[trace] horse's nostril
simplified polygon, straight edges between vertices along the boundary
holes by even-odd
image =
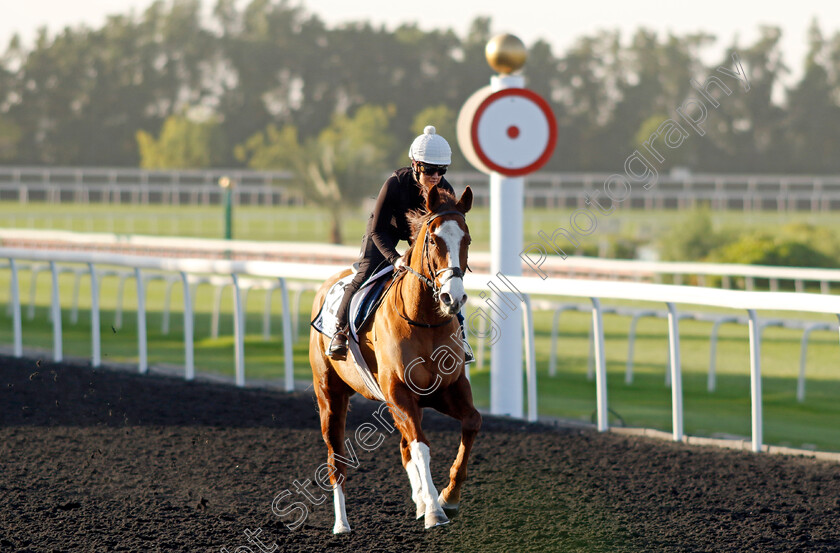
[[[440,297],[441,301],[446,305],[450,305],[452,303],[452,299],[449,293],[442,293]]]
[[[461,302],[462,305],[466,304],[468,297],[465,293],[462,297]]]

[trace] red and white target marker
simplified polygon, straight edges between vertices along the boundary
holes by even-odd
[[[486,87],[476,92],[465,104],[459,115],[458,126],[459,143],[466,158],[480,170],[487,173],[496,172],[506,176],[520,176],[536,171],[550,159],[557,142],[557,125],[551,108],[544,99],[532,91],[524,88],[508,88],[493,92]]]

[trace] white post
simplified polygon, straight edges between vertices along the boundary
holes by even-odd
[[[291,323],[292,325],[291,308],[289,298],[288,289],[285,278],[279,278],[281,293],[283,328],[284,364],[285,390],[289,392],[294,391],[294,367],[293,363],[294,359]]]
[[[138,349],[138,371],[142,374],[148,372],[147,349],[146,322],[145,299],[145,282],[142,276],[140,268],[135,268],[135,276],[137,284],[137,327]]]
[[[590,298],[593,306],[592,313],[593,317],[592,324],[594,344],[595,362],[597,366],[596,379],[597,429],[601,432],[608,431],[607,379],[604,339],[603,319],[600,301],[598,298]]]
[[[532,308],[529,296],[525,295],[524,302],[523,320],[525,327],[525,337],[526,345],[525,349],[526,357],[527,374],[526,378],[527,384],[528,412],[528,421],[535,422],[538,420],[537,402],[537,376],[535,346],[535,340]]]
[[[678,324],[679,320],[674,303],[667,302],[668,312],[669,337],[670,355],[670,367],[672,399],[672,423],[673,437],[674,441],[681,441],[683,438],[683,403],[681,377],[679,331]]]
[[[193,316],[191,296],[191,288],[188,281],[188,275],[184,272],[180,272],[183,286],[184,304],[183,322],[184,330],[185,364],[185,380],[193,380],[195,371],[194,362]]]
[[[21,309],[17,264],[15,259],[10,258],[9,261],[11,272],[11,293],[13,324],[14,344],[14,356],[18,358],[22,357],[22,332]]]
[[[101,362],[100,318],[99,307],[99,283],[93,263],[88,263],[90,276],[91,294],[91,329],[92,351],[92,366],[95,368],[100,366]]]
[[[53,327],[53,360],[56,362],[62,362],[63,356],[62,324],[60,303],[59,290],[58,273],[55,261],[50,261],[50,267],[52,279],[51,308]]]
[[[511,291],[494,291],[491,297],[497,309],[492,309],[492,317],[499,330],[499,337],[491,346],[491,413],[523,418],[522,345],[522,318],[510,315],[506,306],[519,306],[519,298]],[[495,172],[490,177],[491,219],[491,275],[502,273],[505,277],[522,276],[520,255],[523,245],[523,201],[524,177],[507,177]],[[524,87],[524,77],[517,75],[498,75],[491,78],[491,87],[494,92],[503,89]]]
[[[762,448],[763,434],[762,419],[762,389],[761,384],[760,361],[761,327],[756,314],[753,309],[748,310],[749,320],[750,348],[751,404],[752,426],[752,451],[757,452],[761,452]]]
[[[245,333],[244,314],[243,299],[238,278],[236,274],[232,274],[234,307],[234,333],[235,355],[235,373],[236,385],[240,387],[245,387],[244,349],[244,337]]]

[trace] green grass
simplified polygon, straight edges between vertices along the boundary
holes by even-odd
[[[798,447],[811,443],[820,449],[840,451],[840,415],[837,335],[831,331],[813,333],[808,352],[807,395],[804,405],[796,401],[796,377],[798,372],[801,332],[769,327],[763,336],[762,365],[764,401],[765,443]],[[747,328],[733,324],[722,326],[717,353],[717,392],[706,392],[711,324],[693,321],[680,322],[685,432],[694,435],[732,434],[750,436],[750,392]],[[662,320],[642,319],[637,328],[633,384],[624,384],[630,319],[606,314],[605,321],[609,405],[613,412],[610,423],[617,424],[619,415],[627,425],[651,427],[667,431],[671,430],[671,391],[664,383],[668,343],[666,323]],[[535,312],[539,414],[591,421],[595,410],[595,382],[587,379],[589,315],[570,311],[561,316],[557,376],[548,376],[552,313]],[[234,376],[234,361],[231,292],[225,293],[219,339],[209,337],[213,290],[207,285],[197,291],[195,325],[195,362],[197,372]],[[281,308],[278,294],[274,296],[271,340],[262,340],[263,292],[252,292],[247,303],[246,376],[250,379],[283,380]],[[102,361],[107,362],[137,362],[135,287],[131,280],[126,283],[123,325],[116,333],[112,331],[118,279],[108,277],[102,281],[101,308]],[[165,285],[151,281],[147,297],[149,360],[150,365],[183,366],[184,355],[180,289],[174,286],[169,334],[160,333]],[[67,274],[60,276],[65,356],[91,357],[89,295],[83,292],[78,324],[70,323],[73,276]],[[26,318],[30,273],[19,273],[23,304],[24,347],[52,349],[51,325],[47,319],[50,278],[43,274],[38,280],[35,318],[31,321]],[[299,340],[294,344],[294,378],[304,380],[311,378],[308,361],[307,322],[313,294],[304,294]],[[489,351],[483,369],[471,371],[476,404],[489,407]],[[0,314],[0,344],[12,344],[11,319]],[[0,302],[8,304],[9,271],[0,271]]]

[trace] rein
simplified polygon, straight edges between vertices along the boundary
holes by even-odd
[[[412,274],[432,289],[434,301],[438,301],[441,287],[449,280],[453,278],[464,278],[464,271],[458,266],[447,267],[434,272],[431,265],[428,252],[429,237],[428,228],[431,222],[440,217],[445,215],[456,214],[464,218],[464,214],[456,210],[451,210],[435,214],[424,224],[426,229],[422,255],[423,260],[426,264],[429,274],[434,276],[432,279],[405,264],[403,267],[407,272]],[[434,328],[443,326],[451,322],[453,316],[438,324],[431,324],[415,321],[404,315],[398,311],[398,314],[411,325],[426,328]],[[435,281],[440,274],[450,270],[453,273],[438,285]]]

